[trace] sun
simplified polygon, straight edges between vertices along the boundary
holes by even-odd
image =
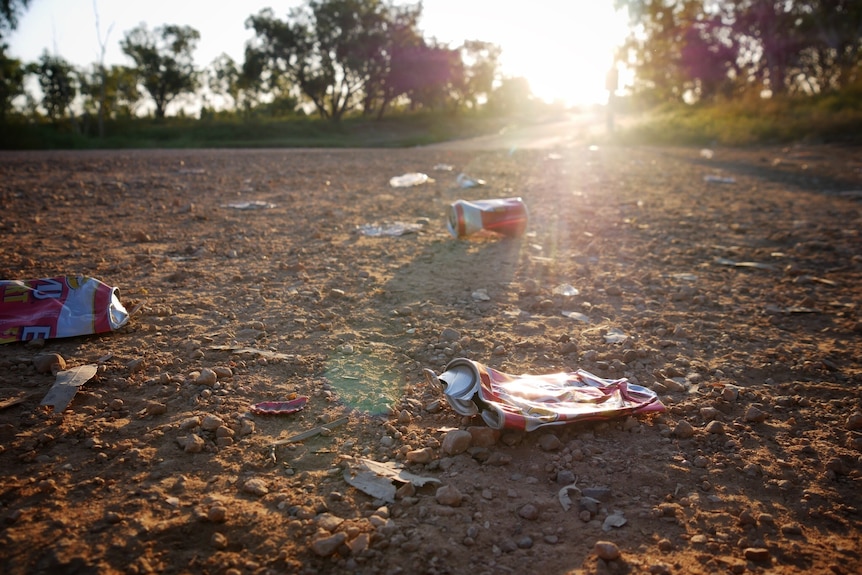
[[[535,97],[550,102],[561,101],[568,105],[586,105],[607,102],[606,76],[611,67],[620,67],[614,58],[616,47],[622,43],[627,31],[625,14],[615,12],[610,1],[602,2],[579,3],[560,1],[532,2],[537,5],[532,11],[521,14],[519,26],[510,28],[508,33],[498,41],[502,49],[501,68],[503,74],[526,77]]]

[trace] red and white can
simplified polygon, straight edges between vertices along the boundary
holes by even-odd
[[[447,217],[447,227],[450,233],[457,238],[462,238],[483,230],[499,233],[507,237],[518,237],[523,235],[526,229],[528,221],[528,211],[526,205],[519,196],[510,198],[477,200],[470,201],[458,200],[449,206]]]
[[[22,341],[68,337],[107,332],[118,329],[128,321],[129,314],[119,300],[117,288],[109,286],[96,279],[84,276],[63,276],[23,281],[17,280],[0,280],[0,344]]]

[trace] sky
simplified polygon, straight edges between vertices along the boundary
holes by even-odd
[[[625,15],[614,13],[613,0],[531,0],[527,2],[500,0],[423,0],[423,17],[418,25],[425,36],[456,47],[466,40],[480,40],[493,43],[501,47],[501,72],[506,75],[526,77],[534,94],[547,101],[561,100],[570,106],[606,102],[605,74],[613,64],[613,48],[626,36]],[[244,45],[254,34],[245,28],[245,19],[266,7],[272,8],[277,18],[286,19],[289,9],[304,4],[304,0],[244,0],[240,2],[215,2],[211,0],[150,0],[139,2],[128,0],[31,0],[30,5],[19,20],[18,28],[8,36],[9,55],[25,62],[37,61],[45,50],[81,68],[98,62],[104,43],[106,65],[131,64],[118,45],[127,32],[144,22],[151,29],[168,24],[187,25],[198,30],[202,36],[193,57],[197,66],[205,67],[224,52],[238,62],[243,61]],[[397,4],[413,3],[397,0]]]

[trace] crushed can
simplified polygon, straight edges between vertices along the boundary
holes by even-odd
[[[528,221],[528,211],[526,205],[520,197],[496,199],[476,200],[469,201],[459,200],[450,205],[447,214],[447,227],[451,235],[457,238],[462,238],[484,230],[498,233],[507,237],[518,237],[523,235],[526,229]]]
[[[424,369],[426,381],[435,388],[443,391],[446,399],[455,412],[464,416],[480,416],[489,427],[496,429],[516,429],[530,432],[543,427],[586,421],[605,420],[622,417],[664,411],[665,407],[654,390],[631,383],[625,378],[612,380],[601,378],[581,369],[571,372],[560,372],[537,375],[529,374],[516,375],[502,372],[476,361],[465,358],[457,358],[448,363],[444,371],[438,375],[430,369]]]
[[[18,341],[43,340],[108,332],[118,329],[128,322],[129,314],[119,300],[118,289],[93,278],[85,276],[61,276],[57,277],[28,280],[0,280],[0,344],[10,343]]]

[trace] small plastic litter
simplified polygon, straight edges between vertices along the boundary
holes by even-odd
[[[794,306],[782,307],[771,304],[767,304],[765,307],[765,312],[772,314],[810,314],[821,313],[821,309],[805,306]]]
[[[407,187],[411,187],[423,184],[427,182],[434,182],[427,174],[416,172],[411,173],[407,173],[400,176],[395,176],[390,179],[390,186],[396,188]]]
[[[520,197],[479,200],[470,201],[458,200],[450,205],[447,212],[447,229],[454,238],[462,238],[484,230],[498,233],[507,237],[518,237],[523,235],[526,229],[528,221],[528,211],[526,205]]]
[[[478,187],[486,185],[486,181],[481,179],[475,179],[471,177],[464,173],[459,173],[456,179],[456,183],[462,188],[471,188]]]
[[[576,296],[580,294],[579,290],[570,284],[560,284],[553,289],[553,294],[569,297]]]
[[[710,149],[705,148],[700,150],[700,156],[706,159],[712,159],[714,156],[714,151]]]
[[[581,490],[577,486],[577,480],[575,483],[562,487],[558,493],[558,499],[565,512],[568,511],[572,505],[572,501],[570,496],[570,492],[573,492],[577,497],[581,497]]]
[[[708,175],[704,177],[704,181],[709,183],[731,184],[736,182],[735,178],[731,177],[725,177],[713,175]]]
[[[562,311],[562,315],[569,318],[586,323],[590,323],[589,317],[581,312],[571,311]]]
[[[459,358],[450,362],[439,376],[429,369],[424,370],[428,383],[442,390],[448,403],[458,413],[465,416],[480,415],[488,426],[495,429],[505,428],[532,431],[545,426],[558,425],[588,420],[604,420],[629,415],[663,411],[665,408],[654,391],[631,383],[625,378],[614,380],[603,379],[583,370],[567,373],[510,375],[469,359]]]
[[[315,427],[308,430],[284,439],[273,442],[270,446],[273,449],[278,446],[290,444],[308,439],[329,431],[339,426],[343,425],[349,421],[349,417],[345,416]]]
[[[758,262],[744,261],[740,262],[724,258],[715,258],[714,262],[717,264],[734,267],[750,268],[768,270],[774,270],[776,269],[774,265],[765,263]]]
[[[256,403],[250,407],[250,411],[256,415],[285,415],[298,412],[306,406],[309,400],[308,396],[301,396],[294,399],[286,401],[271,401]]]
[[[607,516],[603,522],[602,530],[606,532],[611,531],[612,528],[618,528],[623,526],[627,523],[627,519],[626,519],[621,511],[615,510],[614,512]]]
[[[394,222],[381,224],[375,223],[364,224],[357,227],[358,231],[362,235],[371,237],[398,236],[415,233],[423,229],[423,225],[419,223]]]
[[[405,484],[411,483],[418,488],[430,483],[439,484],[440,480],[434,477],[422,476],[411,473],[402,469],[400,465],[393,462],[382,463],[367,459],[361,458],[354,461],[356,465],[346,467],[343,472],[343,477],[348,484],[373,497],[378,498],[389,503],[394,503],[397,490],[396,483]]]
[[[119,300],[119,290],[87,276],[61,276],[57,277],[22,281],[14,280],[0,280],[0,343],[69,337],[109,332],[120,328],[127,323],[130,315]]]
[[[222,208],[227,208],[241,210],[247,210],[270,209],[275,208],[277,204],[259,200],[250,201],[230,203],[221,205]]]
[[[433,169],[437,171],[453,171],[454,169],[453,165],[440,163],[434,166]]]
[[[210,346],[209,349],[217,351],[227,351],[237,355],[247,355],[269,359],[282,360],[291,360],[296,359],[294,355],[287,354],[243,346],[218,345],[214,346]]]
[[[628,337],[623,331],[617,328],[612,328],[604,335],[605,343],[622,343],[626,341]]]
[[[698,277],[696,274],[685,272],[680,273],[675,273],[670,276],[674,279],[682,281],[688,281],[692,282],[697,281]]]
[[[94,364],[89,364],[57,372],[55,382],[41,402],[42,406],[52,406],[54,413],[60,413],[66,409],[81,386],[82,386],[96,375],[98,366]]]
[[[490,297],[487,292],[486,288],[481,288],[472,292],[471,296],[473,300],[480,301],[490,301]]]

